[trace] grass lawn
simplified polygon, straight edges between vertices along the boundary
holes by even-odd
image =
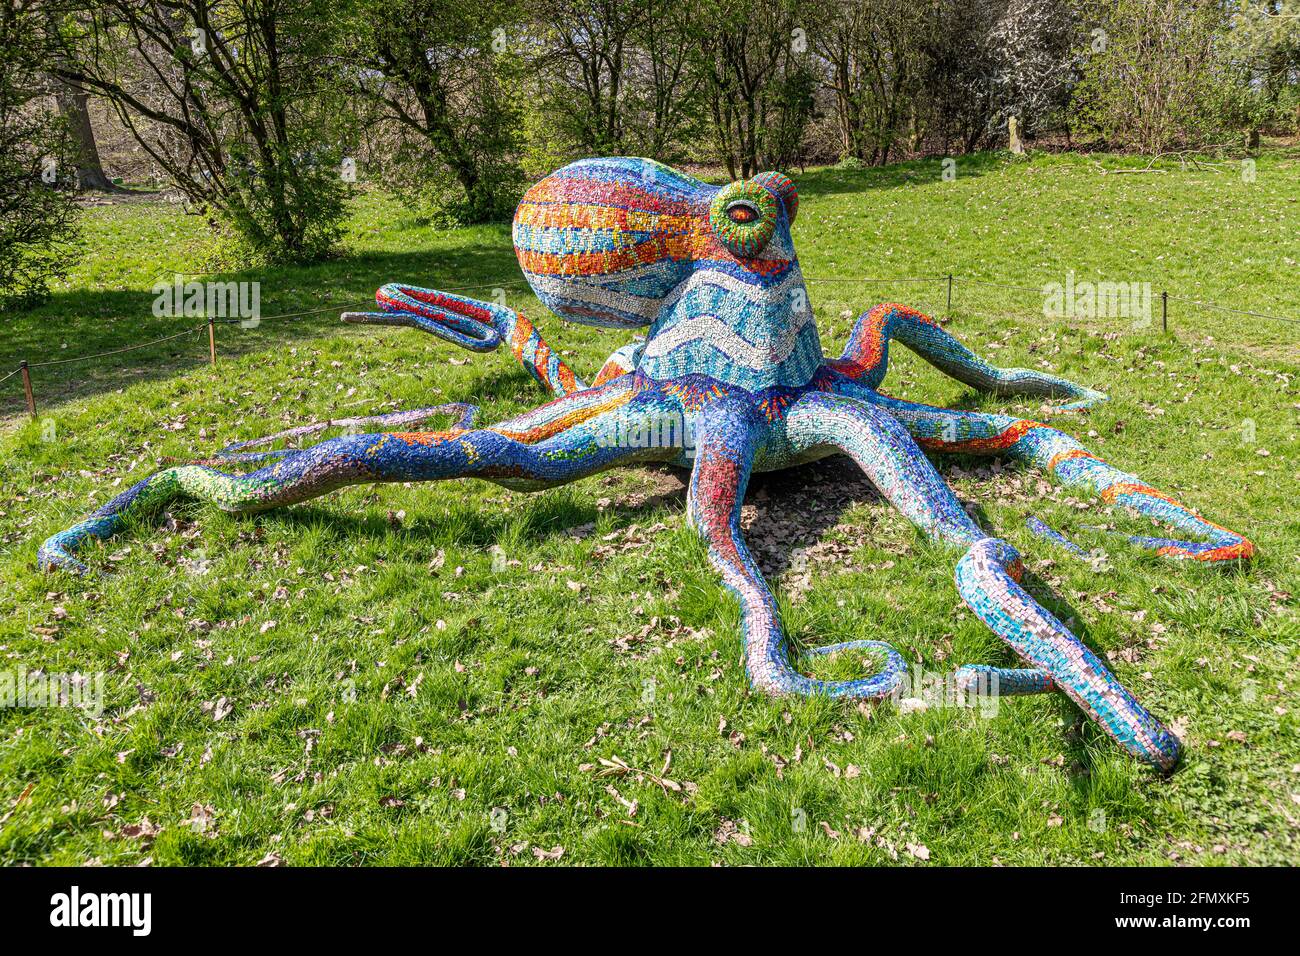
[[[1141,526],[1042,479],[973,457],[937,460],[960,497],[1025,554],[1035,593],[1102,654],[1146,705],[1178,729],[1188,747],[1182,769],[1163,780],[1128,759],[1059,695],[1003,701],[994,716],[955,707],[919,710],[751,695],[740,659],[737,614],[684,521],[683,475],[666,468],[619,471],[531,497],[481,482],[359,487],[283,511],[241,518],[186,504],[87,553],[97,578],[36,573],[37,544],[162,464],[307,421],[455,401],[480,403],[485,423],[540,403],[540,391],[507,354],[473,355],[412,331],[340,326],[337,312],[364,303],[385,280],[450,288],[499,286],[588,377],[624,337],[562,324],[523,289],[505,226],[432,231],[377,194],[358,197],[341,256],[318,266],[257,271],[264,320],[258,328],[220,327],[220,363],[207,366],[205,333],[97,362],[36,369],[39,419],[27,421],[17,377],[0,385],[0,671],[104,674],[104,711],[0,708],[0,860],[7,863],[606,864],[1279,864],[1300,860],[1298,684],[1300,325],[1170,303],[1171,335],[1122,317],[1077,323],[1043,318],[1043,282],[1121,280],[1244,309],[1300,319],[1300,153],[1278,148],[1259,159],[1253,183],[1233,168],[1163,165],[1154,173],[1116,173],[1146,164],[1115,157],[969,157],[947,183],[935,161],[865,171],[813,170],[797,178],[803,204],[794,237],[809,280],[963,276],[1027,287],[1017,292],[958,281],[949,329],[998,365],[1040,367],[1110,393],[1112,402],[1057,421],[1105,458],[1255,540],[1261,555],[1244,570],[1180,565],[1116,545],[1086,525]],[[879,636],[932,672],[974,662],[1012,665],[1012,654],[961,605],[951,578],[956,555],[925,541],[841,458],[755,480],[746,507],[751,540],[804,645]],[[199,268],[203,229],[162,203],[135,201],[86,210],[88,256],[46,307],[2,320],[0,376],[16,365],[103,351],[179,331],[183,320],[152,317],[153,281]],[[882,299],[945,312],[945,283],[810,281],[827,351],[837,354],[854,315]],[[1043,417],[1036,402],[978,397],[899,348],[885,388],[903,397]],[[1028,533],[1029,513],[1107,550],[1101,573]],[[813,673],[853,677],[874,663],[842,654]]]

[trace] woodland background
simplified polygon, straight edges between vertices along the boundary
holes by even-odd
[[[243,268],[270,261],[314,262],[333,253],[356,189],[379,185],[429,222],[442,226],[507,221],[525,185],[576,156],[641,155],[734,178],[819,163],[856,168],[927,156],[954,156],[1007,145],[1011,118],[1028,144],[1049,149],[1248,154],[1265,134],[1293,135],[1300,120],[1300,3],[1291,0],[649,0],[0,0],[0,305],[13,309],[37,302],[77,254],[77,192],[142,188],[161,193],[211,224],[210,260],[225,268]]]

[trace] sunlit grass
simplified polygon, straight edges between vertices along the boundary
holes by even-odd
[[[28,424],[12,389],[0,498],[0,646],[7,671],[106,673],[105,713],[97,719],[68,708],[0,709],[0,859],[12,863],[498,863],[615,863],[1272,863],[1295,862],[1297,508],[1295,329],[1261,320],[1179,310],[1171,337],[1115,319],[1078,331],[1042,317],[1040,298],[959,287],[950,329],[998,364],[1043,367],[1111,393],[1110,404],[1056,420],[1104,457],[1256,540],[1262,555],[1245,571],[1178,565],[1126,549],[1085,527],[1117,517],[1039,478],[972,459],[939,461],[961,498],[979,505],[986,526],[1024,551],[1036,594],[1076,627],[1148,706],[1185,733],[1187,764],[1168,781],[1137,767],[1059,696],[1003,701],[995,717],[951,708],[917,712],[751,695],[740,659],[738,616],[684,520],[681,477],[667,469],[617,472],[532,497],[478,482],[353,488],[289,510],[241,519],[189,504],[89,552],[102,576],[81,581],[34,571],[36,545],[160,464],[310,420],[449,401],[479,402],[486,421],[529,407],[543,397],[506,354],[471,355],[412,332],[339,327],[336,314],[220,329],[220,364],[205,366],[206,338],[123,357],[93,373],[71,364],[37,374],[41,418]],[[963,159],[956,182],[941,182],[937,163],[804,175],[796,242],[809,277],[986,276],[1033,287],[1065,276],[1143,282],[1257,311],[1299,315],[1300,167],[1292,156],[1261,158],[1253,185],[1226,170],[1103,176],[1087,158]],[[1011,663],[1009,651],[961,606],[951,579],[955,555],[920,538],[845,462],[756,479],[752,541],[779,588],[790,631],[804,645],[876,636],[938,673],[968,662]],[[112,348],[176,328],[149,312],[155,276],[191,271],[203,245],[196,224],[159,205],[95,208],[87,224],[96,252],[47,308],[6,322],[0,366]],[[370,194],[358,203],[343,256],[317,267],[259,272],[264,315],[362,303],[384,280],[452,287],[518,281],[506,226],[439,233],[406,220],[390,202]],[[944,311],[944,286],[812,284],[827,351],[837,350],[854,314],[887,297]],[[899,349],[885,388],[904,397],[1043,417],[1038,404],[976,397]],[[623,339],[562,324],[515,287],[507,293],[588,376]],[[1028,512],[1108,552],[1103,574],[1028,534]],[[826,676],[859,675],[871,660],[847,654],[815,665]],[[790,555],[817,544],[805,573]]]

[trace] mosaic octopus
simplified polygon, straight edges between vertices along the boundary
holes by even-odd
[[[523,491],[549,488],[619,466],[661,461],[690,469],[688,520],[708,544],[709,559],[741,606],[745,664],[752,684],[764,692],[878,699],[897,693],[908,670],[900,654],[887,643],[871,639],[810,648],[808,655],[865,648],[879,664],[872,676],[840,681],[810,679],[793,665],[776,602],[743,538],[739,514],[751,472],[787,468],[837,454],[849,455],[888,501],[923,532],[960,552],[954,578],[962,600],[1024,660],[1024,668],[965,666],[953,675],[957,688],[988,688],[1000,696],[1061,691],[1130,754],[1168,773],[1178,762],[1181,742],[1118,681],[1103,661],[1021,587],[1021,557],[1010,544],[983,531],[942,479],[925,452],[995,455],[1042,469],[1070,487],[1166,523],[1198,541],[1132,536],[1130,542],[1172,558],[1221,563],[1249,559],[1254,545],[1102,460],[1064,433],[1039,422],[902,401],[881,392],[891,342],[902,343],[943,372],[970,387],[1002,396],[1064,397],[1075,410],[1107,396],[1040,371],[997,368],[983,361],[929,317],[903,305],[882,304],[861,315],[840,358],[825,358],[791,235],[799,200],[791,180],[772,171],[718,188],[646,159],[602,158],[573,162],[528,189],[513,220],[513,241],[522,270],[540,302],[564,319],[587,325],[648,330],[643,340],[615,351],[588,386],[547,345],[524,315],[506,306],[423,288],[387,284],[376,295],[381,311],[343,314],[346,322],[415,327],[474,351],[490,351],[504,343],[554,400],[490,427],[475,427],[473,405],[448,405],[308,426],[229,446],[213,457],[156,472],[39,548],[41,567],[85,571],[73,553],[87,540],[108,538],[132,518],[180,497],[205,500],[228,512],[249,513],[299,502],[351,484],[478,478]],[[447,430],[349,433],[302,448],[267,449],[275,440],[298,439],[332,425],[407,426],[449,412],[457,422]],[[1031,518],[1035,532],[1077,552],[1079,546]]]

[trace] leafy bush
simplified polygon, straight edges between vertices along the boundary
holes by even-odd
[[[246,262],[313,261],[324,257],[340,237],[348,188],[341,173],[343,157],[338,149],[303,149],[295,151],[285,146],[270,150],[271,161],[253,160],[241,146],[232,150],[232,166],[221,206],[216,211],[216,220],[236,240],[235,245],[245,251],[241,258]]]
[[[1074,131],[1082,136],[1100,138],[1109,146],[1131,147],[1151,155],[1174,148],[1191,148],[1224,143],[1233,136],[1233,112],[1225,109],[1225,92],[1232,101],[1241,78],[1226,60],[1218,42],[1226,25],[1220,5],[1204,0],[1084,0],[1086,22],[1098,22],[1083,62],[1083,77],[1073,94]]]
[[[343,29],[347,82],[368,137],[367,154],[380,180],[399,195],[418,217],[441,224],[470,223],[509,219],[523,190],[520,162],[524,73],[522,61],[509,42],[523,34],[514,0],[350,0]]]
[[[255,258],[279,261],[303,261],[321,257],[337,237],[348,187],[340,174],[335,105],[328,99],[338,85],[331,59],[338,32],[329,0],[246,0],[216,7],[206,0],[98,0],[60,22],[50,38],[60,46],[50,69],[58,78],[108,99],[128,132],[197,211],[234,234]]]
[[[50,282],[63,275],[77,253],[77,226],[74,193],[76,183],[71,140],[36,78],[37,57],[25,19],[13,3],[6,0],[0,11],[0,310],[23,308],[47,296]]]

